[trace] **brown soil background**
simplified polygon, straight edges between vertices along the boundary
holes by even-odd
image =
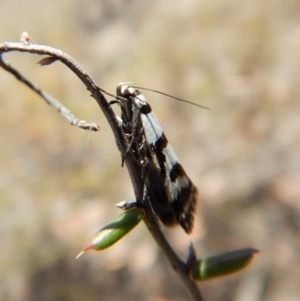
[[[150,92],[145,93],[178,157],[202,194],[193,236],[187,237],[181,229],[165,230],[168,239],[182,258],[186,257],[189,240],[193,241],[199,257],[248,246],[263,250],[250,267],[237,275],[200,284],[205,300],[264,301],[295,301],[300,299],[300,102],[300,2],[295,0],[281,1],[221,1],[116,1],[3,1],[0,5],[0,41],[18,41],[22,31],[28,31],[34,41],[61,49],[76,59],[104,89],[114,93],[117,82],[126,81],[165,92],[210,107],[210,111],[198,109]],[[0,298],[5,301],[154,300],[188,300],[185,289],[142,224],[115,246],[101,253],[90,252],[75,260],[85,241],[107,222],[120,214],[114,203],[134,198],[126,168],[121,168],[121,160],[110,129],[96,103],[75,76],[60,63],[41,68],[36,63],[41,57],[12,52],[4,57],[36,83],[71,109],[77,117],[101,125],[100,133],[88,133],[71,126],[32,92],[0,69]]]

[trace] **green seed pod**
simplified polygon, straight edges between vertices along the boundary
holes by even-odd
[[[76,258],[80,257],[83,253],[89,250],[94,250],[99,251],[109,247],[115,243],[134,228],[144,217],[145,213],[143,209],[137,208],[133,208],[125,211],[115,220],[97,232],[95,235],[90,238]]]
[[[223,276],[239,271],[245,267],[250,264],[255,254],[259,252],[258,250],[250,248],[245,249],[241,249],[232,251],[209,257],[202,259],[197,260],[193,266],[190,271],[190,275],[192,279],[199,281],[208,280],[217,277]]]

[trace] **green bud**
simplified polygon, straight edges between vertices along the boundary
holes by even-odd
[[[190,271],[191,278],[198,281],[208,280],[216,277],[223,276],[236,272],[241,270],[250,264],[255,254],[259,252],[258,250],[250,248],[245,249],[241,249],[232,251],[209,257],[202,259],[197,260],[193,266]]]
[[[125,211],[115,220],[100,230],[93,236],[90,238],[76,258],[78,258],[85,252],[89,250],[94,250],[99,251],[109,247],[115,243],[134,228],[144,217],[145,213],[143,209],[137,208],[133,208]]]

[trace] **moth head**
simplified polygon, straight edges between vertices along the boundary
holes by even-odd
[[[117,96],[121,96],[122,97],[127,98],[131,96],[135,96],[139,94],[138,90],[137,90],[129,84],[131,83],[129,82],[122,82],[118,84],[116,90]]]

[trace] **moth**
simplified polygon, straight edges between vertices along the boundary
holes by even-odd
[[[187,175],[166,137],[156,117],[146,99],[138,90],[127,83],[119,83],[116,90],[121,110],[121,118],[119,121],[128,139],[129,143],[128,151],[131,151],[141,166],[142,170],[143,178],[151,205],[155,213],[163,224],[168,227],[180,225],[184,230],[188,234],[192,232],[194,225],[194,218],[198,197],[198,190]]]

